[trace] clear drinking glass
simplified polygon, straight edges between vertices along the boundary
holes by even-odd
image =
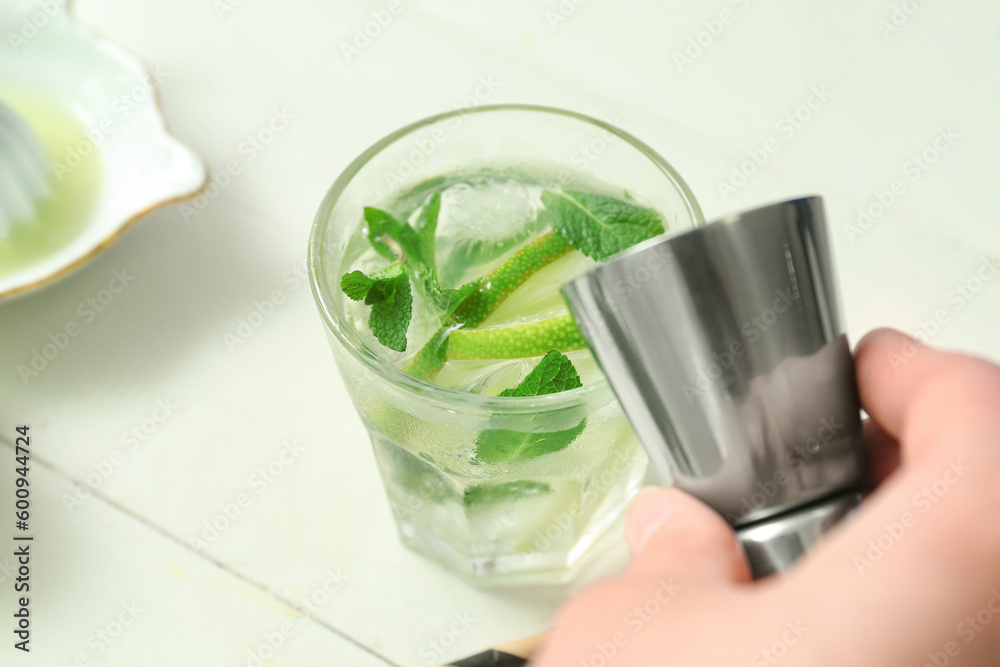
[[[363,209],[434,178],[483,162],[513,165],[543,163],[559,169],[558,178],[567,182],[583,177],[622,186],[660,213],[668,233],[680,232],[703,223],[701,210],[683,180],[656,152],[621,129],[577,113],[523,104],[484,107],[434,116],[393,132],[360,155],[334,183],[321,205],[312,230],[309,253],[311,284],[343,380],[369,433],[388,498],[405,544],[482,584],[565,581],[588,548],[617,518],[645,475],[646,458],[609,386],[599,374],[581,388],[537,397],[502,398],[444,388],[412,376],[386,359],[350,322],[349,301],[340,288],[340,277],[350,269],[345,254],[363,222]],[[535,435],[577,428],[585,427],[563,450],[516,463],[481,463],[472,454],[477,435],[487,427]]]

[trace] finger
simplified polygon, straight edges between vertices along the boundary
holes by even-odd
[[[1000,367],[980,359],[931,349],[903,334],[892,330],[878,330],[864,337],[857,349],[858,380],[863,404],[871,416],[885,432],[899,441],[903,470],[886,485],[880,498],[895,512],[934,509],[935,518],[941,514],[956,539],[962,539],[968,517],[982,507],[995,507],[1000,499],[995,479],[1000,475]],[[977,533],[988,536],[993,530],[979,529]]]
[[[746,559],[731,528],[718,514],[692,496],[675,489],[650,488],[642,491],[634,498],[628,509],[625,522],[626,538],[633,553],[633,560],[629,568],[629,574],[656,576],[672,575],[687,582],[694,580],[739,583],[748,582],[751,578]]]
[[[966,454],[977,458],[986,454],[994,464],[1000,461],[1000,448],[984,448],[983,443],[994,442],[996,438],[995,415],[1000,413],[1000,368],[980,359],[931,349],[897,331],[882,329],[870,333],[861,340],[856,351],[857,376],[862,403],[869,415],[889,434],[902,443],[902,461],[911,461],[933,456],[937,458]]]
[[[900,453],[898,441],[884,430],[875,420],[869,418],[864,421],[864,436],[867,446],[869,465],[868,464],[870,486],[874,489],[886,481],[896,472],[900,463]]]
[[[860,509],[856,517],[830,534],[824,544],[787,576],[803,599],[825,599],[822,609],[831,628],[840,621],[838,637],[850,634],[859,644],[871,647],[873,654],[906,655],[909,650],[916,665],[929,649],[953,640],[956,624],[983,605],[993,590],[1000,590],[1000,527],[988,513],[1000,505],[1000,435],[997,423],[1000,412],[1000,368],[980,359],[931,349],[898,332],[881,329],[863,338],[856,352],[857,373],[863,406],[882,430],[899,441],[902,465]],[[895,625],[907,632],[889,633],[859,617],[857,624],[845,629],[843,619],[852,618],[859,607],[865,609],[865,618],[892,618]],[[900,604],[918,598],[920,605]],[[828,623],[817,621],[817,629]]]

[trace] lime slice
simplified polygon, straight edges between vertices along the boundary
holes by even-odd
[[[552,350],[567,352],[582,349],[587,346],[571,316],[567,314],[554,318],[521,324],[475,329],[457,329],[450,334],[447,350],[448,359],[515,359],[541,356]]]

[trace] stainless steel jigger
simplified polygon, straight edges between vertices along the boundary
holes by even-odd
[[[576,320],[657,470],[669,481],[713,507],[734,526],[756,577],[784,570],[857,505],[865,481],[866,459],[852,356],[841,322],[821,198],[811,197],[776,204],[730,217],[677,236],[655,238],[616,256],[562,288]]]

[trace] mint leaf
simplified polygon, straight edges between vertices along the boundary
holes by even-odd
[[[393,350],[402,352],[406,350],[407,332],[412,315],[412,295],[408,276],[404,273],[391,280],[376,282],[365,299],[365,303],[372,306],[369,318],[369,327],[380,343]]]
[[[441,204],[441,191],[434,193],[429,201],[421,210],[418,221],[420,255],[423,261],[431,270],[436,272],[435,244],[437,227]]]
[[[558,189],[544,191],[540,197],[546,208],[539,213],[539,221],[549,225],[569,243],[594,260],[601,261],[629,247],[663,232],[664,228],[660,217],[654,210],[640,207],[612,197],[569,190]]]
[[[512,498],[520,498],[538,495],[551,492],[551,488],[549,484],[542,482],[530,480],[515,481],[497,484],[482,484],[471,487],[464,492],[464,503],[466,507],[474,507],[493,504],[501,502],[507,502]]]
[[[341,288],[348,297],[372,306],[369,318],[369,329],[383,345],[397,351],[405,351],[407,330],[411,321],[413,294],[407,268],[412,272],[415,283],[435,306],[444,312],[446,319],[476,288],[476,284],[469,284],[456,289],[443,288],[438,281],[433,266],[424,260],[425,254],[433,262],[435,233],[440,206],[440,193],[435,193],[419,214],[420,233],[381,209],[366,207],[364,211],[368,237],[374,249],[386,258],[394,260],[392,265],[371,274],[355,271],[345,274],[341,280]],[[396,242],[397,249],[388,243],[388,238]]]
[[[417,220],[420,243],[419,257],[410,264],[413,268],[416,281],[421,287],[424,294],[441,313],[442,320],[448,320],[461,303],[475,291],[479,282],[468,283],[457,288],[445,288],[440,284],[435,266],[435,251],[436,231],[441,204],[441,192],[435,192],[419,212]]]
[[[586,419],[582,419],[575,427],[559,431],[538,433],[529,433],[504,429],[485,429],[478,434],[476,442],[476,458],[485,464],[517,463],[560,451],[569,446],[586,427]]]
[[[368,237],[376,251],[388,259],[395,260],[401,259],[390,245],[384,241],[385,237],[395,240],[405,255],[421,261],[421,240],[419,235],[409,224],[400,221],[387,212],[373,207],[364,207],[364,217],[368,227]]]
[[[421,233],[382,210],[370,207],[364,209],[368,237],[376,251],[388,258],[395,260],[390,266],[370,274],[356,270],[341,276],[341,288],[348,297],[372,306],[369,318],[369,329],[383,345],[397,351],[405,351],[407,330],[412,318],[412,291],[407,269],[411,271],[416,285],[433,304],[442,311],[444,320],[449,318],[462,302],[476,290],[477,283],[472,283],[453,289],[441,287],[433,268],[423,260],[424,252],[433,259],[434,237],[440,205],[440,194],[435,194],[420,214]],[[396,250],[386,242],[387,237],[399,244]],[[435,360],[439,355],[436,347],[433,351]],[[403,257],[397,257],[397,251],[402,251]]]
[[[560,352],[551,349],[517,386],[505,390],[500,393],[499,397],[516,397],[537,396],[559,392],[580,387],[582,382],[570,359]]]
[[[350,299],[372,306],[369,316],[369,326],[372,332],[382,344],[396,351],[406,351],[406,334],[412,315],[412,297],[409,278],[402,263],[397,263],[371,274],[366,274],[358,270],[342,275],[341,288]]]
[[[368,276],[359,270],[343,275],[341,281],[341,288],[348,297],[356,301],[361,301],[365,299],[374,283],[373,279]]]
[[[485,464],[517,463],[560,451],[567,447],[582,433],[586,426],[585,418],[569,429],[547,432],[528,432],[505,429],[486,429],[477,434],[475,458]],[[517,386],[499,393],[500,397],[514,397],[537,396],[564,391],[582,386],[579,375],[570,360],[562,353],[552,349]]]
[[[442,311],[441,318],[446,322],[454,312],[478,287],[478,282],[467,283],[455,289],[445,288],[440,285],[435,271],[429,266],[422,262],[416,262],[414,266],[415,281],[420,287],[423,293],[438,310]]]
[[[404,367],[405,371],[417,377],[428,380],[438,373],[447,361],[447,352],[450,335],[455,325],[453,317],[457,309],[476,293],[479,286],[479,282],[472,282],[455,289],[442,288],[438,282],[435,274],[427,265],[420,264],[416,270],[416,278],[424,294],[442,312],[441,318],[444,323],[416,354],[410,362]]]
[[[467,285],[455,290],[443,288],[439,285],[433,268],[423,261],[424,251],[433,259],[435,233],[440,205],[440,194],[435,194],[420,215],[422,233],[418,233],[409,224],[400,221],[386,211],[372,207],[364,207],[364,218],[367,224],[367,235],[374,249],[383,256],[395,262],[390,266],[371,274],[355,271],[345,274],[341,280],[341,288],[348,297],[372,306],[369,318],[369,329],[383,345],[397,351],[405,351],[407,330],[412,318],[412,296],[411,285],[405,269],[408,265],[430,300],[449,315],[475,289],[475,285]],[[388,239],[395,241],[397,249],[390,245]]]
[[[341,281],[341,288],[349,298],[358,302],[366,299],[372,289],[376,284],[391,281],[402,274],[404,270],[402,264],[397,263],[368,275],[359,270],[343,275]]]

